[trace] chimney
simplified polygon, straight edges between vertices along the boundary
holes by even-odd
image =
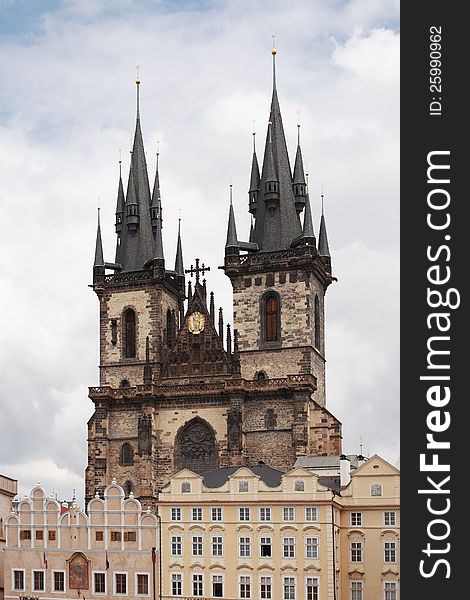
[[[368,459],[361,454],[357,456],[357,463],[358,467],[365,463],[367,460]]]
[[[343,453],[340,457],[340,484],[341,488],[345,487],[349,484],[350,480],[350,461]]]

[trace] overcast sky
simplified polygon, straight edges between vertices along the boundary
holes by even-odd
[[[135,124],[135,67],[140,64],[142,125],[151,180],[154,176],[156,140],[160,140],[160,177],[164,217],[164,248],[168,267],[174,264],[178,213],[181,208],[185,267],[197,256],[212,268],[206,282],[231,320],[231,285],[218,266],[222,264],[228,211],[228,186],[232,180],[238,237],[248,240],[249,216],[247,209],[253,120],[256,124],[258,156],[262,158],[271,94],[271,33],[276,33],[278,92],[291,160],[295,157],[298,110],[300,114],[303,158],[307,166],[316,230],[319,222],[321,184],[325,191],[325,208],[334,275],[339,279],[328,288],[326,299],[327,407],[343,424],[343,451],[353,453],[377,453],[394,464],[399,456],[399,62],[398,2],[394,0],[246,0],[168,1],[146,0],[0,0],[0,209],[2,228],[0,243],[0,295],[2,306],[0,357],[2,384],[0,388],[0,473],[19,480],[21,495],[40,480],[48,492],[70,499],[74,487],[83,499],[87,425],[93,406],[86,389],[98,383],[98,299],[90,288],[96,229],[96,206],[101,206],[105,260],[114,261],[114,216],[118,177],[118,148],[123,150],[123,174],[127,180],[130,146]]]

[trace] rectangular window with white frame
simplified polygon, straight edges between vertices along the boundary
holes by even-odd
[[[181,573],[172,573],[171,576],[171,595],[174,596],[182,596],[183,592],[183,588],[182,575]]]
[[[269,507],[260,507],[259,512],[259,520],[262,522],[270,522],[271,520],[271,508]]]
[[[12,574],[12,591],[25,591],[25,569],[13,569]]]
[[[283,507],[283,521],[288,522],[294,522],[295,520],[295,508],[293,507]]]
[[[219,557],[223,556],[223,537],[221,536],[212,536],[211,541],[211,555],[214,557]]]
[[[350,525],[353,527],[362,527],[363,523],[363,517],[362,512],[351,512],[350,515]]]
[[[182,519],[182,511],[181,507],[171,507],[171,521],[181,521]]]
[[[355,563],[364,561],[363,560],[363,547],[362,542],[350,542],[350,561]]]
[[[295,538],[290,536],[288,537],[283,537],[282,543],[283,551],[283,558],[295,558]]]
[[[384,542],[384,562],[387,563],[396,563],[397,556],[396,555],[396,542],[389,541],[385,541],[387,542]]]
[[[395,582],[386,582],[388,581],[384,582],[384,600],[397,600],[397,583]]]
[[[107,593],[106,588],[106,571],[94,571],[92,574],[92,588],[93,594],[100,595],[98,594],[103,594],[103,595]]]
[[[223,598],[224,596],[223,585],[223,575],[221,574],[213,574],[212,577],[212,597],[217,598]]]
[[[240,507],[239,510],[239,521],[245,522],[249,522],[251,518],[250,515],[250,508],[248,507]]]
[[[244,558],[252,556],[251,555],[251,538],[247,536],[243,536],[239,538],[239,557],[244,557]]]
[[[174,556],[181,556],[182,554],[182,536],[180,535],[172,535],[171,538],[171,555]]]
[[[305,538],[305,558],[316,559],[319,557],[319,538],[315,536]]]
[[[136,577],[135,586],[137,596],[149,596],[150,592],[149,579],[150,581],[149,573],[136,573]]]
[[[390,526],[395,527],[396,525],[396,512],[394,511],[385,511],[383,514],[383,522],[384,526]]]
[[[45,591],[45,571],[43,570],[33,570],[32,573],[32,591]]]
[[[202,556],[203,554],[203,537],[201,536],[192,536],[192,556]]]
[[[261,600],[272,600],[272,580],[271,576],[260,576],[260,596]]]
[[[221,507],[214,507],[212,508],[211,509],[211,520],[214,521],[223,521],[223,508]]]
[[[319,577],[306,577],[306,600],[319,600]]]
[[[350,599],[353,600],[363,600],[363,582],[361,581],[351,581],[350,584]]]
[[[241,599],[252,599],[251,590],[251,575],[241,575],[239,578],[239,595]]]
[[[52,592],[65,592],[65,576],[66,572],[62,570],[53,570],[52,573]]]
[[[305,521],[310,522],[318,522],[318,508],[316,507],[308,506],[306,507],[305,508]]]
[[[286,577],[286,575],[283,579],[283,600],[295,600],[296,594],[295,577]]]
[[[192,507],[191,512],[191,520],[194,521],[202,521],[203,519],[203,511],[202,507]]]
[[[127,582],[127,572],[114,572],[114,595],[128,595]]]
[[[202,597],[204,594],[204,587],[203,574],[193,573],[192,576],[192,595],[195,597]]]

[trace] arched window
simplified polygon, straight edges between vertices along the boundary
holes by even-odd
[[[320,349],[321,338],[320,333],[320,309],[318,296],[316,294],[314,305],[314,338],[315,348]]]
[[[280,300],[278,294],[270,293],[265,296],[264,301],[264,341],[268,342],[279,341],[280,339]]]
[[[133,449],[130,443],[127,442],[122,445],[121,450],[121,464],[124,465],[132,465],[133,463]]]
[[[124,350],[124,354],[126,358],[132,358],[136,357],[136,318],[135,313],[132,309],[128,309],[124,315],[124,330],[125,328],[124,342],[125,346]]]

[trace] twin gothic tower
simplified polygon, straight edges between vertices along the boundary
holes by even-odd
[[[224,326],[222,308],[216,312],[213,292],[208,295],[204,276],[207,268],[197,260],[185,270],[179,229],[174,268],[167,268],[162,241],[162,208],[158,161],[152,192],[149,183],[140,119],[139,96],[140,83],[137,79],[137,116],[126,195],[119,176],[115,226],[117,237],[115,262],[104,261],[99,220],[93,274],[93,288],[100,302],[100,386],[88,388],[95,410],[88,424],[88,466],[86,472],[86,501],[105,489],[114,476],[127,491],[153,507],[160,489],[176,471],[186,467],[200,474],[216,467],[264,462],[283,471],[291,468],[299,455],[341,454],[341,424],[325,407],[324,307],[325,291],[333,279],[324,215],[316,239],[299,139],[292,173],[277,94],[273,49],[273,94],[261,172],[254,147],[249,188],[249,209],[253,220],[247,243],[238,239],[234,211],[230,203],[224,269],[233,286],[233,328]]]

